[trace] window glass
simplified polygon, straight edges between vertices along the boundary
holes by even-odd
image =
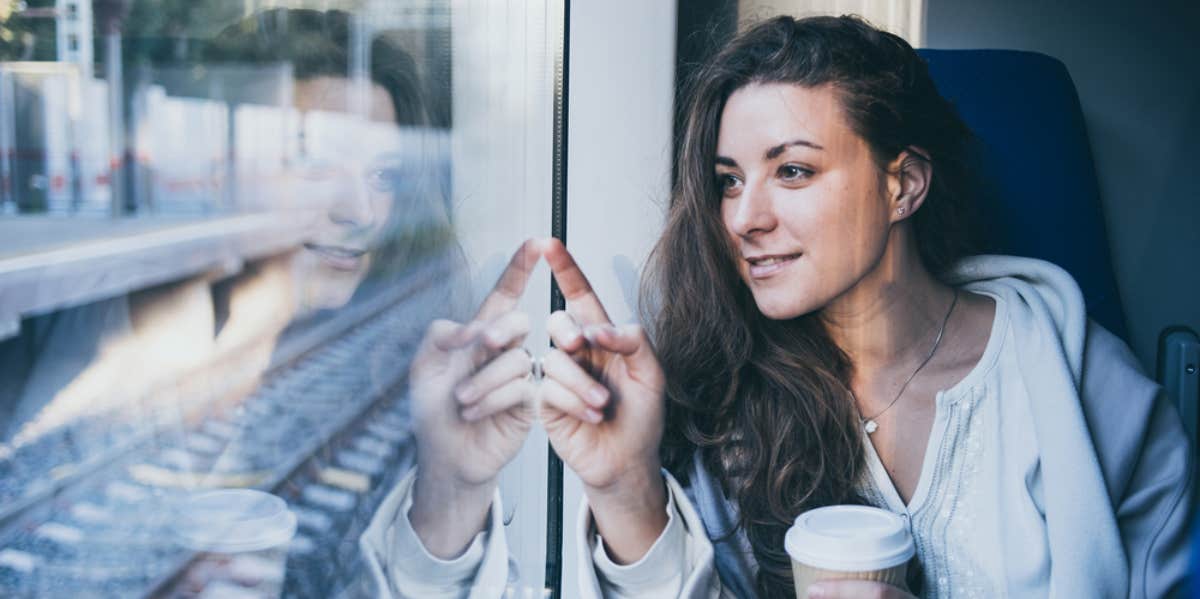
[[[389,535],[383,556],[367,540],[373,526],[393,536],[417,457],[410,368],[431,322],[470,320],[524,238],[550,234],[554,55],[562,38],[547,2],[416,0],[32,0],[0,3],[0,597],[196,597],[373,595],[381,584],[399,588],[432,556]],[[545,584],[546,439],[535,431],[512,449],[517,455],[500,474],[496,521],[506,528],[508,589],[540,596]],[[517,307],[531,315],[534,329],[511,346],[544,347],[550,276],[535,270]],[[441,462],[461,458],[443,443]]]

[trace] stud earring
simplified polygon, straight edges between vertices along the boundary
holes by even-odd
[[[902,207],[900,207],[897,212],[898,212],[899,215],[903,216],[906,212],[906,208]]]

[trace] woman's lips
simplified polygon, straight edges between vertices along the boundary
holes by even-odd
[[[749,276],[753,279],[760,279],[767,278],[774,275],[782,270],[799,258],[803,254],[798,253],[794,254],[750,257],[746,258],[749,268]]]
[[[311,243],[305,243],[304,247],[318,256],[324,263],[337,270],[346,271],[358,271],[366,251],[359,249]]]

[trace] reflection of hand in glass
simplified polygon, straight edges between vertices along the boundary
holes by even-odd
[[[631,563],[643,556],[667,524],[666,496],[658,453],[664,423],[664,375],[647,337],[638,325],[615,327],[580,269],[560,241],[550,240],[545,255],[567,303],[567,310],[552,313],[546,326],[557,348],[545,356],[545,379],[540,387],[541,419],[556,453],[581,477],[597,528],[615,561]]]
[[[417,445],[417,470],[410,521],[425,547],[435,556],[447,558],[460,554],[478,531],[483,530],[500,469],[516,456],[532,424],[532,384],[527,378],[531,365],[529,355],[521,346],[529,330],[528,315],[515,310],[532,270],[540,257],[541,243],[530,239],[519,248],[471,323],[462,324],[441,320],[431,323],[410,369],[410,392]]]

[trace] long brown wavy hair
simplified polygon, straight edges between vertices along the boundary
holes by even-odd
[[[667,422],[662,449],[664,464],[684,481],[696,450],[739,510],[739,526],[746,533],[758,562],[757,591],[764,597],[788,596],[794,592],[783,536],[797,514],[817,506],[860,501],[854,490],[866,471],[859,419],[847,386],[854,365],[831,340],[815,312],[785,321],[770,320],[758,310],[752,295],[737,273],[737,252],[719,215],[720,191],[713,168],[721,114],[730,95],[743,86],[759,83],[784,83],[812,87],[832,85],[851,129],[868,143],[880,172],[904,150],[917,147],[932,164],[932,184],[923,205],[911,218],[922,264],[937,277],[969,250],[969,183],[965,149],[970,133],[949,103],[939,95],[923,61],[902,38],[876,29],[856,17],[777,18],[763,22],[735,38],[693,74],[687,89],[673,191],[664,234],[653,251],[643,286],[651,331],[667,380]]]

